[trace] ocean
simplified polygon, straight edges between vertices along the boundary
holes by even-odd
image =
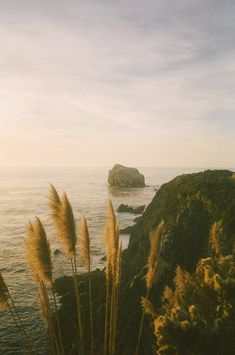
[[[66,191],[72,205],[78,225],[83,214],[87,217],[91,239],[92,263],[93,268],[103,268],[104,264],[101,259],[104,255],[104,249],[102,237],[107,213],[107,200],[111,199],[115,209],[122,203],[133,206],[148,205],[161,185],[179,174],[197,172],[205,169],[195,168],[138,168],[145,176],[146,188],[118,189],[112,189],[108,187],[107,178],[109,168],[73,167],[40,167],[0,167],[0,270],[11,292],[18,310],[26,329],[33,341],[34,347],[37,354],[45,354],[46,334],[38,306],[38,288],[32,280],[25,261],[25,247],[24,243],[25,233],[25,226],[28,220],[38,216],[45,225],[50,241],[53,259],[54,278],[71,274],[68,262],[63,255],[53,255],[55,249],[63,250],[56,238],[49,215],[48,198],[49,184],[51,183],[61,192]],[[25,354],[22,338],[11,319],[8,311],[0,311],[0,355],[8,355]],[[133,224],[133,219],[137,216],[127,213],[116,214],[121,229]],[[128,246],[128,235],[121,235],[124,249]],[[79,272],[84,271],[80,265]]]

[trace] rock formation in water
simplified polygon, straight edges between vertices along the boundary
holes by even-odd
[[[145,205],[143,205],[135,207],[129,206],[125,204],[122,204],[118,207],[117,212],[122,213],[127,213],[138,214],[142,214],[145,208]]]
[[[134,187],[144,187],[145,185],[145,180],[144,175],[141,174],[136,168],[126,167],[119,164],[115,164],[113,168],[109,171],[108,180],[110,186],[113,187],[127,188]]]

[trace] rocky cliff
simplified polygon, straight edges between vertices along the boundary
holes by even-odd
[[[163,238],[161,254],[162,258],[174,269],[177,264],[189,271],[193,270],[197,262],[200,258],[208,255],[209,251],[209,230],[213,221],[221,221],[221,227],[223,230],[223,250],[224,254],[230,253],[234,242],[235,230],[235,176],[233,172],[226,170],[206,170],[208,171],[198,173],[182,175],[165,184],[160,188],[140,219],[139,220],[130,237],[129,246],[124,255],[125,270],[129,277],[133,277],[145,264],[149,250],[149,234],[151,230],[155,228],[160,221],[164,219],[166,226],[166,233]]]
[[[130,237],[128,249],[123,252],[122,272],[123,278],[121,287],[118,326],[118,355],[132,354],[135,349],[141,313],[140,298],[145,295],[145,284],[144,280],[146,263],[149,252],[150,244],[149,234],[163,218],[165,222],[165,230],[162,241],[160,257],[164,266],[158,280],[151,291],[150,298],[157,308],[161,305],[161,296],[164,285],[171,285],[177,263],[189,272],[193,271],[200,258],[209,256],[211,252],[209,238],[209,231],[213,221],[220,221],[222,250],[223,255],[231,253],[234,246],[235,234],[235,178],[233,172],[225,170],[209,170],[204,172],[179,176],[164,185],[160,188],[142,216],[138,221]],[[94,271],[93,276],[96,297],[95,304],[97,324],[103,324],[104,310],[104,288],[104,274],[100,271]],[[71,301],[71,297],[67,297],[69,284],[67,279],[64,284],[62,279],[57,282],[59,293],[63,295],[61,313],[66,319],[67,324],[71,324],[73,315]],[[151,324],[146,317],[140,354],[149,355],[154,354],[155,341]],[[98,332],[97,343],[102,342],[102,332]],[[86,288],[82,296],[86,299]],[[81,285],[85,277],[81,276]]]

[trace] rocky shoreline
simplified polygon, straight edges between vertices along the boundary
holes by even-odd
[[[150,246],[149,233],[153,230],[163,218],[167,227],[162,240],[160,256],[163,264],[159,274],[158,280],[151,290],[150,299],[159,310],[161,306],[161,294],[165,285],[172,286],[172,282],[176,265],[179,265],[187,271],[192,272],[200,258],[210,256],[209,239],[209,232],[211,224],[217,220],[223,220],[224,239],[223,244],[223,255],[230,253],[234,242],[235,218],[235,183],[232,171],[222,170],[210,170],[200,173],[182,175],[163,185],[157,192],[152,201],[138,220],[135,226],[131,231],[129,246],[122,254],[122,282],[121,286],[118,325],[117,353],[121,355],[132,354],[135,347],[141,314],[140,298],[145,294],[145,284],[144,280],[146,264]],[[72,280],[68,277],[63,277],[55,281],[56,290],[61,299],[61,305],[60,315],[63,320],[67,346],[71,349],[71,337],[67,330],[71,328],[74,320],[74,311],[75,303],[70,299],[73,293]],[[104,321],[104,284],[105,280],[104,271],[96,269],[92,274],[92,287],[95,295],[94,308],[95,317],[97,324],[96,342],[97,350],[102,342],[102,333],[98,325]],[[146,317],[144,326],[143,339],[140,354],[146,354],[150,355],[155,353],[155,341],[151,322]],[[84,274],[78,277],[82,291],[82,304],[84,304],[83,314],[86,320],[86,310],[87,286],[86,275]]]

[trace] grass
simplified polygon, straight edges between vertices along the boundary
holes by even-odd
[[[63,247],[65,254],[70,262],[73,277],[77,311],[76,338],[73,343],[75,344],[75,353],[83,355],[92,355],[99,354],[114,355],[116,351],[117,321],[118,315],[119,291],[121,283],[121,265],[122,247],[119,238],[119,230],[111,200],[108,204],[108,212],[104,238],[106,247],[106,293],[104,335],[104,345],[100,344],[100,348],[95,348],[94,335],[93,304],[93,300],[91,274],[91,243],[87,220],[83,216],[79,231],[77,225],[72,207],[66,193],[64,193],[60,197],[54,186],[51,184],[49,195],[49,204],[50,214],[55,230],[55,234]],[[59,316],[59,308],[56,295],[54,288],[53,273],[53,269],[50,245],[46,230],[40,218],[36,217],[34,221],[29,220],[26,226],[25,251],[27,264],[33,280],[39,286],[39,304],[48,334],[48,346],[52,355],[65,355],[65,347],[61,329],[61,324]],[[31,340],[26,332],[10,293],[1,274],[0,275],[0,308],[4,309],[8,308],[16,325],[19,329],[24,337],[28,354],[35,354]],[[78,258],[79,258],[88,274],[88,294],[85,299],[89,309],[89,330],[87,327],[87,323],[84,318],[82,312],[86,304],[81,304],[81,297],[77,266]],[[89,334],[89,339],[85,340],[85,334]]]

